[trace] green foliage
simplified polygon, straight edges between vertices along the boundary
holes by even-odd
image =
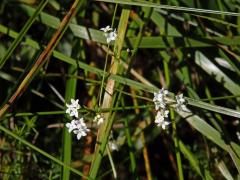
[[[0,179],[77,179],[81,178],[90,179],[200,179],[235,179],[240,176],[240,130],[239,126],[240,110],[240,52],[239,47],[240,43],[238,2],[218,0],[214,2],[186,1],[152,1],[108,0],[42,1],[18,0],[0,2],[0,86],[0,121]],[[66,114],[66,104],[72,99],[79,99],[81,107],[79,113],[85,120],[90,132],[79,140],[64,125],[72,119]],[[155,112],[152,94],[163,87],[172,92],[166,99],[170,114],[169,120],[171,123],[165,131],[154,123]],[[113,29],[117,28],[117,39],[108,44],[101,28],[111,24]],[[184,93],[187,110],[177,112],[175,95]],[[99,127],[93,120],[96,114],[101,114],[106,120]],[[109,144],[111,141],[117,143],[118,151],[112,151]]]

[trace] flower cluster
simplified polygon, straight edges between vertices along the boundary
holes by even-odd
[[[187,109],[185,105],[186,101],[184,97],[183,98],[183,94],[178,94],[180,95],[175,96],[176,102],[176,107],[175,107],[177,111],[186,111],[186,109]]]
[[[155,105],[155,108],[157,112],[157,115],[155,117],[155,123],[163,129],[166,129],[166,126],[170,124],[170,122],[166,121],[165,122],[165,118],[168,118],[169,111],[167,110],[166,105],[165,97],[167,96],[168,92],[169,91],[165,90],[162,88],[158,93],[154,93],[154,96],[153,101]]]
[[[73,133],[77,135],[77,138],[78,140],[81,139],[82,136],[86,136],[87,134],[90,130],[88,129],[83,117],[79,118],[79,116],[78,111],[81,107],[78,102],[80,101],[77,99],[76,100],[72,99],[71,98],[71,103],[69,104],[66,103],[67,109],[66,108],[66,113],[70,115],[69,116],[73,117],[73,120],[69,123],[66,124],[66,126],[68,129],[69,133],[73,132]],[[97,123],[98,126],[104,122],[104,117],[99,114],[98,114],[94,117],[93,121]]]
[[[79,140],[82,136],[86,136],[88,134],[86,133],[90,131],[87,127],[85,123],[83,118],[82,118],[75,120],[75,119],[70,122],[72,123],[67,123],[66,126],[69,130],[69,132],[70,132],[74,131],[72,132],[77,135],[77,139]]]
[[[104,28],[99,29],[104,32],[104,35],[106,38],[107,43],[111,43],[110,42],[115,40],[117,37],[116,29],[112,30],[114,29],[109,26],[107,26]]]
[[[167,110],[161,110],[159,111],[158,111],[156,116],[155,119],[155,124],[156,122],[157,126],[161,126],[161,128],[165,130],[167,125],[171,124],[169,123],[171,122],[165,121],[165,118],[168,118],[169,111]]]
[[[164,90],[163,87],[158,93],[154,93],[154,96],[153,101],[155,105],[155,109],[158,111],[160,109],[166,109],[166,103],[164,98],[167,96],[168,92],[168,90]]]
[[[86,136],[88,131],[90,131],[87,127],[85,123],[83,118],[79,118],[81,119],[74,119],[69,123],[66,124],[66,128],[67,127],[69,132],[72,132],[77,135],[77,139],[79,140],[82,136]],[[71,99],[71,104],[66,104],[67,107],[66,112],[68,114],[73,117],[78,118],[78,110],[80,109],[80,105],[78,103],[79,100],[77,99],[78,100]]]
[[[71,99],[71,104],[66,104],[67,108],[66,113],[70,115],[71,116],[77,117],[78,119],[78,109],[80,109],[80,104],[79,106],[78,101],[80,100],[76,99],[77,100]]]
[[[169,110],[167,110],[167,104],[165,99],[167,96],[169,92],[166,90],[165,90],[162,88],[158,93],[154,93],[154,96],[153,101],[155,105],[155,110],[157,111],[157,115],[155,117],[155,123],[163,129],[165,130],[167,125],[168,125],[171,123],[167,121],[164,119],[168,118]],[[185,104],[186,104],[186,100],[183,96],[183,94],[180,94],[175,96],[175,103],[176,101],[175,109],[178,111],[187,111],[187,108]]]

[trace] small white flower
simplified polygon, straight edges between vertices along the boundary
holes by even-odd
[[[114,30],[108,25],[109,26],[104,27],[106,28],[101,28],[100,30],[106,33],[107,32]]]
[[[180,95],[175,96],[176,102],[177,103],[176,106],[176,110],[179,111],[183,111],[187,109],[184,103],[186,102],[185,97],[184,99],[183,94],[178,94]]]
[[[86,124],[85,126],[82,126],[81,128],[74,130],[73,129],[73,133],[77,135],[77,138],[79,141],[82,136],[86,136],[87,134],[87,132],[91,131],[87,128]]]
[[[156,116],[155,117],[155,123],[159,124],[160,122],[164,121],[164,114],[163,116],[162,112],[158,111]]]
[[[161,108],[161,109],[165,109],[166,107],[166,103],[164,98],[165,98],[168,93],[168,92],[166,89],[165,91],[163,87],[158,93],[154,93],[154,96],[153,101],[155,105],[155,109],[158,110]]]
[[[86,125],[83,118],[81,118],[75,121],[75,123],[77,128],[79,129],[86,126]]]
[[[111,43],[109,42],[116,40],[117,36],[116,30],[115,28],[113,32],[113,29],[109,26],[107,26],[104,28],[99,29],[104,32],[104,35],[106,38],[107,43]]]
[[[161,126],[162,129],[165,130],[166,129],[166,125],[167,127],[170,123],[171,122],[163,121],[157,125],[160,126]]]
[[[155,119],[155,124],[156,122],[157,126],[161,126],[163,130],[164,129],[165,130],[167,125],[171,124],[169,123],[171,122],[165,121],[165,118],[167,118],[169,113],[169,111],[167,110],[160,110],[162,111],[158,111],[156,116]]]
[[[71,116],[78,117],[78,109],[80,109],[80,104],[79,106],[78,101],[80,100],[76,99],[77,100],[71,99],[71,104],[67,104],[66,102],[67,110],[66,108],[66,113],[67,113]]]
[[[167,110],[160,110],[162,111],[158,111],[156,117],[155,118],[155,122],[165,121],[163,120],[166,118],[168,118],[169,111]]]
[[[176,96],[176,99],[178,104],[182,104],[185,103],[186,100],[184,99],[183,94],[180,94]]]
[[[69,130],[68,131],[70,132],[75,129],[77,128],[75,120],[72,120],[71,123],[67,123],[66,126]]]
[[[114,141],[110,141],[109,140],[108,145],[111,151],[116,151],[114,150],[118,151],[119,149],[119,148],[116,142]]]
[[[66,113],[67,113],[71,116],[78,117],[78,110],[74,108],[70,107],[68,107],[67,111],[66,109]]]
[[[69,105],[67,103],[67,107],[69,107],[70,105],[70,107],[78,109],[80,108],[80,105],[78,104],[79,100],[77,98],[76,100],[72,99],[71,100],[71,104]]]
[[[107,34],[105,36],[107,39],[107,43],[110,43],[111,41],[115,41],[117,37],[116,30],[116,28],[114,31]]]
[[[71,123],[67,123],[66,126],[68,129],[69,127],[69,132],[73,131],[73,133],[77,135],[77,139],[79,140],[82,136],[86,136],[87,134],[87,132],[91,131],[89,130],[84,122],[84,120],[85,119],[81,118],[77,120],[72,120]]]

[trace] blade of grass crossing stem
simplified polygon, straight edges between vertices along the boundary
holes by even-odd
[[[218,122],[223,123],[222,117],[217,113],[214,113],[214,116],[216,117],[209,116],[211,117],[208,117],[210,121],[213,125],[215,129],[216,129],[220,132],[222,132],[221,126],[220,126]],[[205,88],[205,93],[208,99],[211,99],[212,98],[210,90],[207,85]],[[213,104],[213,105],[215,104],[214,101],[210,101],[209,103]],[[217,123],[216,118],[218,121]],[[223,125],[222,127],[224,127]]]
[[[0,61],[0,69],[2,68],[7,60],[12,54],[15,49],[19,44],[23,38],[24,37],[31,26],[43,9],[47,4],[48,2],[48,0],[42,0],[40,4],[38,6],[34,13],[28,20],[18,35],[18,37],[16,38],[8,49],[4,56],[3,57]]]
[[[59,26],[59,27],[54,34],[47,46],[41,54],[35,63],[30,70],[31,71],[25,72],[26,74],[21,82],[17,87],[15,91],[7,99],[2,107],[1,106],[0,113],[0,118],[2,117],[7,110],[14,102],[18,97],[22,95],[22,94],[27,88],[33,78],[37,73],[50,56],[51,55],[53,50],[56,46],[60,40],[64,33],[68,27],[72,18],[74,17],[77,11],[80,7],[82,5],[82,1],[78,0],[75,0],[71,7],[69,11],[65,16]]]
[[[63,130],[63,140],[62,144],[63,154],[63,162],[66,164],[70,165],[71,161],[71,155],[72,137],[65,125],[64,127]],[[71,99],[71,98],[75,99],[76,92],[77,86],[77,79],[72,77],[71,77],[67,80],[66,85],[65,98],[65,102],[69,102]],[[68,180],[70,176],[70,171],[66,168],[64,167],[62,171],[62,179],[64,180]],[[70,74],[74,76],[77,76],[77,70],[76,66],[70,65],[69,64],[68,70],[68,74]],[[79,40],[76,40],[73,49],[73,57],[75,57],[79,54],[76,53],[80,51],[77,51]],[[66,115],[65,114],[66,119],[68,119],[70,118]]]
[[[63,163],[63,162],[58,159],[54,157],[48,153],[33,145],[27,141],[23,139],[9,130],[4,127],[0,125],[0,130],[4,132],[10,136],[14,138],[30,148],[41,154],[45,157],[53,161],[58,164],[67,168],[76,174],[82,177],[88,178],[82,174],[82,173],[75,169]]]
[[[102,158],[102,154],[104,153],[112,125],[113,124],[114,116],[111,117],[111,112],[109,113],[104,113],[105,122],[103,124],[100,128],[98,134],[97,141],[100,142],[96,144],[94,156],[91,166],[89,176],[94,179],[96,178],[101,162]],[[118,72],[119,60],[121,55],[121,51],[123,46],[126,30],[127,28],[130,11],[129,9],[123,9],[121,15],[118,27],[118,37],[115,42],[114,51],[115,56],[112,57],[112,59],[110,73],[115,74]],[[103,101],[102,108],[107,108],[113,106],[115,98],[112,98],[114,90],[115,82],[114,80],[110,79],[108,79],[106,87],[106,92],[105,92]]]

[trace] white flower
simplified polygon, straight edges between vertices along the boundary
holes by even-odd
[[[117,36],[116,29],[114,29],[114,32],[112,28],[109,27],[111,26],[107,26],[104,28],[99,29],[104,32],[104,35],[106,38],[107,43],[111,43],[109,42],[116,40]]]
[[[106,28],[101,28],[100,30],[106,33],[107,32],[112,31],[114,29],[110,28],[109,24],[108,26],[104,27]]]
[[[154,96],[153,101],[155,105],[155,109],[158,110],[161,108],[161,109],[165,109],[166,107],[166,103],[164,98],[165,98],[168,93],[168,92],[166,89],[165,91],[163,87],[158,93],[154,93]]]
[[[97,114],[94,118],[94,120],[92,121],[97,122],[97,125],[99,125],[103,123],[104,121],[104,117],[103,117],[99,114]]]
[[[86,136],[87,134],[87,132],[91,131],[87,128],[86,123],[84,126],[80,126],[82,127],[75,130],[72,131],[74,132],[72,133],[77,134],[77,139],[79,140],[82,136]]]
[[[81,118],[75,121],[75,123],[77,128],[79,129],[86,126],[86,125],[83,118]]]
[[[83,118],[81,118],[77,120],[72,120],[71,123],[67,123],[66,126],[68,129],[69,127],[69,132],[73,131],[73,133],[77,135],[77,139],[79,140],[82,136],[86,136],[88,134],[86,133],[90,131],[87,127],[85,123]]]
[[[161,122],[156,126],[161,126],[162,129],[165,130],[167,125],[171,124],[169,123],[171,122],[163,121]]]
[[[176,102],[177,103],[176,106],[176,110],[179,111],[183,111],[187,109],[184,103],[186,102],[185,97],[184,99],[183,94],[178,94],[180,95],[175,96]]]
[[[119,148],[116,142],[114,141],[110,141],[109,140],[108,145],[111,151],[116,151],[114,150],[118,151],[119,149]]]
[[[66,113],[67,113],[71,116],[79,117],[78,116],[78,110],[74,108],[70,107],[68,107],[67,111],[66,109]]]
[[[158,111],[156,116],[155,119],[155,124],[156,122],[157,126],[161,126],[163,130],[164,129],[165,130],[167,125],[171,124],[169,123],[171,122],[165,121],[165,118],[167,118],[169,113],[169,111],[167,110],[160,110],[162,111]]]
[[[76,123],[76,121],[74,120],[72,120],[71,123],[67,123],[66,126],[69,130],[68,131],[70,132],[77,128]]]
[[[78,101],[80,100],[76,99],[77,100],[71,99],[71,104],[66,104],[67,107],[66,112],[67,113],[71,116],[78,117],[78,109],[80,109],[80,104],[79,106]]]
[[[107,43],[110,43],[111,41],[115,41],[117,37],[116,30],[116,28],[114,31],[107,34],[105,34],[105,36],[107,39]]]

